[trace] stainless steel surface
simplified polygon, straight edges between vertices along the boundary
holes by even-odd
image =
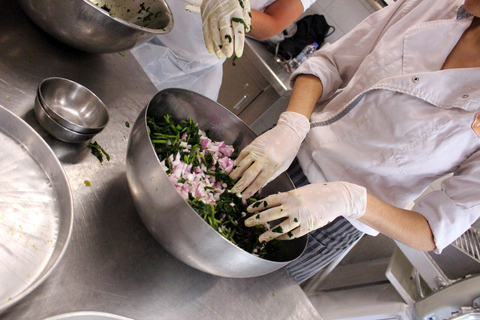
[[[124,56],[116,53],[100,55],[84,53],[63,45],[50,37],[34,25],[23,12],[16,1],[0,0],[0,51],[0,101],[4,106],[29,123],[51,147],[61,162],[70,184],[74,202],[74,226],[70,243],[61,261],[43,284],[0,316],[1,320],[40,319],[66,313],[86,310],[112,313],[138,320],[165,319],[171,320],[198,319],[218,320],[249,319],[256,320],[269,319],[322,319],[301,289],[283,268],[268,275],[246,279],[232,279],[213,276],[190,267],[172,256],[151,236],[135,210],[125,174],[127,144],[131,129],[126,123],[133,124],[141,111],[157,91],[128,51]],[[67,144],[50,137],[37,123],[32,109],[39,81],[50,76],[64,77],[81,83],[96,93],[109,109],[110,123],[95,139],[112,157],[102,165],[82,144]],[[85,180],[92,182],[90,188],[85,185]]]
[[[273,87],[280,97],[290,96],[291,90],[289,82],[290,74],[285,70],[283,66],[276,61],[273,54],[266,49],[265,45],[258,41],[250,38],[247,38],[245,42],[244,56],[251,61],[267,80],[269,84]]]
[[[462,313],[458,314],[456,314],[453,316],[447,319],[448,320],[480,320],[480,311],[470,310],[464,310],[466,311],[462,311]]]
[[[54,316],[43,320],[132,320],[132,319],[121,316],[119,316],[114,314],[99,312],[94,312],[86,311],[84,312],[78,312],[68,313],[60,315]]]
[[[236,115],[243,119],[241,113],[248,109],[253,101],[266,89],[271,87],[265,77],[260,73],[256,67],[248,58],[244,57],[244,59],[236,59],[234,65],[231,61],[227,61],[222,65],[223,71],[222,84],[219,93],[217,101]],[[269,107],[269,105],[265,105],[260,108],[265,109]],[[235,91],[231,89],[235,87]]]
[[[92,91],[78,83],[67,79],[56,77],[52,77],[43,80],[39,86],[37,94],[42,105],[46,111],[55,121],[69,129],[81,133],[98,133],[105,128],[109,119],[108,110],[104,104]]]
[[[452,245],[463,252],[474,260],[480,264],[480,232],[474,228],[470,228],[460,237]]]
[[[40,125],[51,135],[61,141],[69,143],[79,143],[84,142],[94,137],[97,133],[82,133],[73,131],[63,126],[52,118],[47,112],[41,102],[39,95],[37,94],[35,98],[34,106],[34,110],[35,116]]]
[[[429,253],[430,256],[449,279],[454,280],[460,279],[470,275],[480,274],[480,262],[478,254],[480,248],[477,237],[479,232],[472,228],[460,237],[453,243],[445,248],[440,255],[432,252]]]
[[[462,311],[466,311],[466,307],[472,307],[476,308],[474,302],[480,295],[480,275],[476,275],[462,280],[437,292],[414,304],[413,315],[415,320],[448,319],[478,319],[473,317],[471,318],[467,317],[451,318],[455,313],[461,313]],[[476,313],[478,317],[478,309]]]
[[[407,258],[413,266],[419,273],[422,278],[428,286],[434,292],[439,290],[454,283],[454,281],[448,277],[445,273],[434,260],[432,256],[427,252],[414,249],[402,243],[395,241],[398,247],[403,253]]]
[[[162,168],[150,140],[146,117],[150,117],[159,121],[168,113],[177,121],[191,118],[196,121],[201,129],[210,133],[213,140],[236,146],[241,150],[256,137],[253,131],[227,109],[209,99],[190,91],[179,89],[167,89],[156,94],[139,116],[132,129],[127,152],[127,176],[135,206],[147,228],[163,247],[180,260],[197,269],[214,275],[235,278],[253,277],[267,274],[284,266],[301,255],[306,245],[307,237],[286,241],[276,261],[259,258],[245,251],[228,241],[200,217],[179,194]],[[262,191],[262,196],[293,189],[293,185],[287,175],[283,174]]]
[[[279,115],[286,109],[290,92],[288,81],[290,75],[274,59],[274,55],[268,51],[262,43],[251,39],[247,39],[243,59],[237,59],[235,65],[228,62],[224,63],[223,68],[223,80],[217,101],[235,114],[255,132],[259,134],[271,128],[278,120]]]
[[[22,299],[40,285],[50,274],[59,262],[64,253],[72,232],[73,214],[72,197],[67,179],[60,163],[50,148],[38,134],[26,123],[13,113],[0,106],[0,175],[0,284],[0,313]]]
[[[18,0],[26,14],[43,30],[60,41],[77,49],[93,53],[111,53],[130,49],[139,44],[149,40],[155,36],[168,33],[173,26],[173,17],[167,3],[163,0],[144,0],[140,1],[122,0],[97,0],[64,0],[60,1],[52,0]]]

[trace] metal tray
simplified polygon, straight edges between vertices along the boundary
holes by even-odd
[[[132,320],[132,319],[121,316],[114,314],[100,312],[88,311],[82,312],[76,312],[68,313],[51,317],[43,320]]]
[[[0,313],[22,299],[37,287],[47,278],[63,256],[71,235],[73,220],[73,203],[69,185],[62,167],[52,150],[45,142],[27,123],[5,108],[0,105],[0,285]]]

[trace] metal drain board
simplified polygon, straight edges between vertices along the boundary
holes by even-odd
[[[452,245],[463,252],[468,255],[473,259],[480,263],[480,232],[473,228],[471,228],[455,241]]]

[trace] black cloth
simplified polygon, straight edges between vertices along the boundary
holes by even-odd
[[[326,37],[335,31],[334,27],[328,24],[324,16],[317,14],[312,15],[308,15],[296,22],[297,29],[294,35],[285,39],[278,44],[278,49],[277,54],[287,60],[289,60],[297,56],[306,46],[316,42],[319,46],[324,42]],[[274,54],[276,49],[277,51],[276,45],[272,44],[268,47]]]

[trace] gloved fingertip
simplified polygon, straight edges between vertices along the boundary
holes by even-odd
[[[230,177],[234,180],[237,180],[239,178],[240,174],[239,175],[238,171],[235,170],[230,173]]]
[[[258,214],[256,215],[251,217],[245,220],[244,224],[248,227],[252,227],[258,225],[258,221],[257,220],[259,219],[259,215]]]
[[[255,192],[251,193],[253,192],[246,191],[242,193],[242,197],[243,199],[247,199],[253,196]]]
[[[232,57],[233,52],[229,50],[225,50],[224,52],[223,50],[224,55],[228,58]]]
[[[206,39],[205,41],[205,45],[207,50],[209,53],[213,53],[214,52],[214,48],[212,43]]]
[[[240,193],[242,190],[243,192],[243,188],[242,184],[238,183],[236,184],[230,189],[230,193],[235,193],[233,194]],[[243,194],[242,197],[243,199]]]
[[[215,50],[215,53],[218,59],[223,59],[225,56],[222,50]]]

